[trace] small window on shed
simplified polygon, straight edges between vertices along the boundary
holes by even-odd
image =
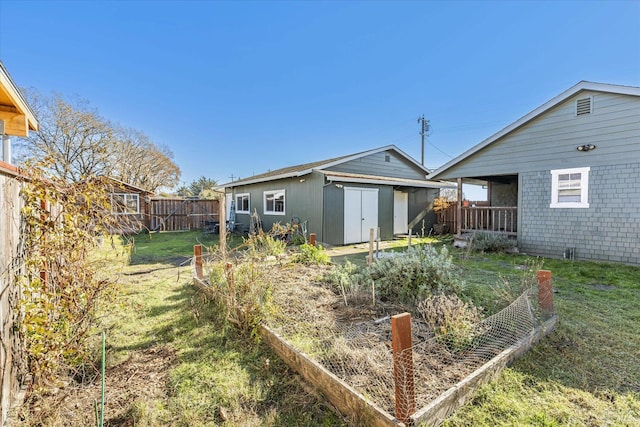
[[[385,155],[385,162],[390,162],[390,155]]]
[[[587,97],[585,98],[577,99],[576,102],[576,107],[575,112],[576,116],[587,115],[592,113],[592,101],[593,101],[592,97]]]

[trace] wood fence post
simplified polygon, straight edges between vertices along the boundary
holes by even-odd
[[[395,413],[397,418],[401,421],[405,423],[409,422],[409,418],[415,411],[415,400],[414,379],[411,334],[411,315],[407,313],[391,316],[392,342],[392,347],[394,366],[395,406]]]
[[[199,244],[194,246],[195,269],[196,278],[200,279],[204,278],[203,277],[203,265],[202,250],[202,246],[203,245]]]
[[[224,261],[227,257],[227,248],[226,241],[227,237],[226,218],[226,193],[222,192],[220,197],[218,217],[219,221],[219,247],[221,256]]]
[[[408,231],[408,247],[410,248],[412,245],[412,229],[411,227]]]
[[[312,246],[316,246],[316,233],[310,233],[310,245]]]
[[[455,235],[461,235],[462,225],[462,200],[463,196],[462,185],[462,178],[457,178],[457,191],[456,214],[456,221],[455,228],[456,226]]]
[[[372,263],[374,258],[373,258],[374,238],[375,233],[374,228],[370,228],[369,245],[369,254],[367,259],[367,263]]]
[[[549,313],[554,313],[553,295],[552,276],[551,271],[545,270],[538,270],[537,274],[538,286],[538,295],[540,307],[544,312]]]
[[[233,302],[235,305],[235,282],[233,270],[233,264],[230,262],[226,262],[225,267],[226,276],[230,294]]]

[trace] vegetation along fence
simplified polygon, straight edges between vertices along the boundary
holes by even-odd
[[[24,269],[24,254],[22,248],[20,211],[23,205],[23,200],[19,193],[25,183],[17,179],[13,172],[0,167],[0,313],[1,331],[0,335],[2,342],[0,348],[0,395],[1,409],[0,426],[5,424],[11,405],[19,394],[21,377],[25,374],[26,368],[24,350],[15,327],[17,323],[19,314],[16,309],[17,304],[21,296],[19,287],[15,278],[19,276]]]
[[[219,204],[218,200],[210,199],[170,199],[160,198],[158,199],[151,199],[148,226],[149,230],[154,231],[177,231],[199,229],[204,229],[208,222],[218,221],[219,209]]]

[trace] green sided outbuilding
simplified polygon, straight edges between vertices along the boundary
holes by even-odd
[[[276,223],[286,224],[296,220],[307,223],[308,233],[316,233],[318,241],[332,245],[342,245],[369,241],[370,228],[380,229],[380,239],[385,240],[392,239],[394,235],[407,234],[410,228],[416,233],[424,229],[428,233],[434,223],[433,202],[442,188],[451,188],[453,184],[428,180],[429,170],[394,145],[390,145],[371,150],[330,159],[283,168],[221,185],[227,196],[227,207],[233,206],[235,213],[235,223],[247,230],[251,213],[257,213],[261,218],[263,229],[268,230]]]

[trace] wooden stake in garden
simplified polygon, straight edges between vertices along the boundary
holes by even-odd
[[[367,261],[369,264],[373,262],[374,257],[373,256],[374,240],[375,236],[375,232],[374,228],[370,228],[369,248],[369,254],[367,258]]]
[[[549,314],[554,312],[553,296],[552,275],[551,271],[545,270],[538,270],[537,274],[538,284],[538,295],[540,307],[544,312]]]
[[[227,235],[226,230],[226,196],[225,192],[220,192],[219,215],[218,214],[219,224],[219,248],[222,259],[225,260],[227,256],[227,252],[226,239]]]
[[[315,246],[316,244],[316,233],[310,233],[310,244],[311,246]]]
[[[403,422],[408,422],[410,417],[416,410],[415,398],[412,348],[411,327],[411,315],[407,313],[391,316],[392,342],[392,347],[394,366],[395,402],[395,412],[398,419]]]
[[[199,244],[194,246],[195,271],[196,277],[199,279],[203,279],[203,263],[202,250],[202,246],[203,245]]]

